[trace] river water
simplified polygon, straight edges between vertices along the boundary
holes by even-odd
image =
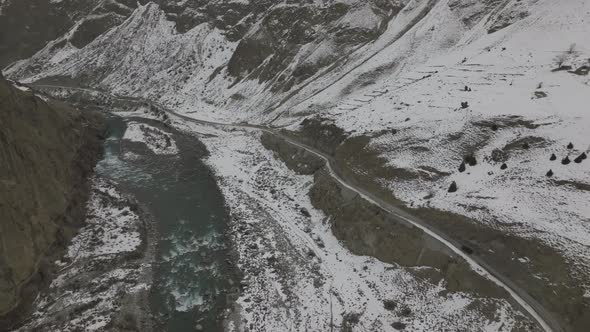
[[[130,193],[153,214],[159,235],[157,261],[155,265],[155,277],[150,299],[152,310],[159,325],[154,329],[160,331],[193,331],[198,323],[205,332],[222,330],[222,313],[229,304],[228,294],[232,292],[236,279],[230,258],[230,253],[225,234],[229,218],[222,195],[215,181],[214,175],[202,160],[207,154],[206,147],[195,138],[164,127],[159,122],[143,119],[127,119],[157,127],[173,135],[179,150],[177,155],[156,155],[140,143],[132,143],[122,139],[126,129],[126,120],[113,116],[108,121],[110,136],[106,141],[104,158],[97,166],[98,173],[115,181],[126,191]],[[130,152],[134,152],[134,158],[123,157]]]

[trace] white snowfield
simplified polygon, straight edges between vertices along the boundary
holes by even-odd
[[[463,214],[494,226],[510,228],[520,236],[538,238],[559,249],[590,273],[590,169],[590,161],[574,162],[577,157],[590,150],[590,111],[590,76],[571,73],[567,70],[553,71],[558,66],[556,58],[560,58],[574,70],[590,65],[590,1],[521,1],[529,16],[493,34],[487,34],[485,24],[481,23],[469,30],[451,26],[456,21],[443,0],[417,25],[403,37],[356,70],[357,74],[381,67],[396,59],[401,59],[394,72],[384,74],[366,88],[358,88],[348,95],[341,95],[341,90],[354,79],[353,74],[292,110],[293,115],[321,102],[324,106],[322,115],[335,121],[336,125],[360,135],[371,135],[383,129],[396,129],[396,134],[388,133],[372,139],[370,146],[380,151],[390,165],[411,170],[420,176],[416,179],[383,180],[383,184],[392,189],[396,196],[415,207],[427,206]],[[462,173],[458,169],[463,157],[472,151],[479,163]],[[491,160],[495,149],[507,151],[506,170],[499,168],[504,162]],[[457,37],[445,47],[439,47],[441,30],[445,31],[446,38]],[[430,168],[449,175],[430,181],[428,172]],[[451,181],[456,181],[460,191],[452,194],[446,193]],[[486,122],[498,124],[497,132],[481,124]],[[521,139],[531,139],[530,148],[522,148]],[[571,164],[563,165],[560,161],[568,155]],[[468,102],[469,108],[461,109],[461,102]],[[545,175],[550,169],[555,174],[550,178]],[[512,143],[517,145],[512,151],[506,147]],[[571,141],[574,147],[570,150],[566,147]],[[558,160],[549,160],[553,152]]]
[[[77,236],[72,239],[72,243],[68,248],[68,258],[75,260],[80,258],[91,257],[109,259],[111,255],[116,254],[135,251],[142,242],[138,229],[140,222],[139,216],[127,207],[119,207],[114,204],[105,204],[102,196],[109,197],[114,201],[122,200],[120,193],[110,184],[103,180],[96,179],[93,184],[94,192],[92,193],[88,203],[88,212],[87,225],[83,227]]]
[[[434,285],[414,276],[412,270],[380,262],[373,258],[352,255],[332,234],[329,220],[322,212],[313,208],[307,194],[313,182],[313,176],[299,175],[290,170],[259,142],[259,131],[228,132],[218,131],[215,136],[202,137],[211,155],[207,162],[216,170],[222,190],[231,210],[233,229],[232,235],[239,251],[239,266],[247,275],[245,291],[237,302],[242,325],[232,322],[227,329],[240,332],[245,326],[257,331],[328,331],[332,327],[337,331],[344,323],[345,317],[359,317],[354,330],[395,331],[401,327],[393,323],[401,323],[409,331],[434,331],[462,329],[473,331],[510,331],[520,323],[529,320],[503,300],[474,298],[464,293],[451,293],[444,295],[445,283]],[[498,308],[490,320],[477,309],[476,303],[487,303]],[[388,300],[394,302],[394,308],[387,309],[385,304]],[[310,218],[301,213],[301,207],[309,212]]]

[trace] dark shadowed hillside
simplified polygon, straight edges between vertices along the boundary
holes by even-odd
[[[82,221],[87,194],[87,178],[91,174],[101,150],[97,119],[61,104],[46,101],[29,91],[24,91],[12,85],[0,76],[0,272],[0,318],[15,310],[24,310],[35,290],[47,281],[51,272],[48,257],[58,253],[69,240]],[[11,322],[0,319],[0,329]]]

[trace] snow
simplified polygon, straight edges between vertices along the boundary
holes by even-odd
[[[178,153],[178,149],[172,135],[166,133],[162,130],[156,127],[141,123],[131,121],[127,123],[127,128],[124,134],[123,139],[128,141],[144,143],[154,154],[163,155],[174,155]]]
[[[550,1],[530,1],[526,3],[529,16],[493,34],[487,34],[485,25],[481,24],[468,31],[459,26],[448,6],[441,2],[417,25],[402,38],[397,40],[344,79],[290,112],[304,114],[310,105],[321,103],[328,106],[320,114],[335,121],[336,125],[356,135],[373,135],[383,129],[396,129],[397,133],[381,135],[372,139],[370,147],[382,152],[389,165],[407,169],[420,176],[415,179],[382,179],[383,184],[409,205],[416,207],[428,206],[465,215],[490,224],[521,225],[516,231],[519,236],[539,238],[589,268],[590,227],[587,221],[590,216],[590,192],[586,189],[577,189],[575,183],[589,185],[590,171],[585,163],[561,165],[559,160],[567,155],[572,159],[589,149],[590,141],[587,134],[590,118],[587,108],[590,102],[590,78],[563,71],[554,72],[556,55],[567,54],[567,63],[575,69],[587,64],[590,57],[588,13],[590,5],[587,1],[570,1],[557,3]],[[349,96],[340,94],[354,76],[391,63],[392,59],[400,59],[394,69],[365,88],[357,87]],[[507,171],[500,170],[501,163],[489,159],[494,149],[502,149],[508,144],[524,137],[538,137],[545,141],[526,150],[517,149],[509,154]],[[470,149],[474,151],[479,164],[460,174],[457,169],[463,157]],[[426,176],[425,166],[450,175],[433,180]],[[499,124],[499,130],[494,132],[479,125],[483,120]],[[457,181],[459,192],[452,194],[446,192],[451,181]],[[535,98],[536,90],[547,94],[546,98]],[[544,175],[551,168],[555,174],[551,179]],[[459,104],[465,100],[470,107],[462,110]],[[529,124],[501,124],[520,120]],[[576,44],[574,52],[566,54],[571,44]],[[571,151],[564,147],[571,141],[575,147]],[[395,32],[395,20],[386,35]],[[554,153],[560,158],[554,162],[548,159]],[[465,86],[471,87],[471,92],[462,91]]]
[[[53,48],[62,39],[51,42],[30,60],[19,62],[6,71],[29,82],[52,75],[73,76],[94,70],[108,73],[100,87],[118,94],[139,96],[157,101],[188,116],[225,122],[270,122],[296,130],[303,117],[320,114],[352,134],[372,136],[369,147],[378,150],[389,165],[409,170],[418,176],[410,179],[381,179],[381,183],[409,206],[435,208],[465,215],[494,227],[511,225],[512,232],[521,237],[541,239],[590,271],[590,191],[583,187],[590,185],[589,161],[562,165],[559,160],[569,154],[571,160],[590,147],[589,134],[590,77],[555,70],[555,57],[565,55],[565,63],[577,68],[589,64],[590,52],[590,2],[583,0],[554,1],[548,0],[505,1],[500,8],[478,0],[413,0],[388,24],[385,33],[374,42],[363,45],[350,54],[336,71],[320,71],[312,79],[293,88],[299,92],[288,98],[254,79],[233,83],[224,69],[238,43],[226,40],[222,32],[203,23],[185,34],[178,34],[156,4],[141,5],[127,21],[78,51],[70,46]],[[240,264],[261,268],[260,275],[250,275],[249,286],[238,302],[243,316],[262,330],[305,329],[304,325],[330,327],[324,318],[332,316],[339,325],[345,313],[364,311],[360,323],[368,330],[388,329],[393,321],[402,320],[412,331],[439,330],[447,324],[463,324],[477,330],[495,331],[508,330],[515,324],[515,312],[506,303],[497,305],[496,322],[487,321],[468,305],[475,300],[464,294],[439,295],[444,286],[420,283],[409,271],[368,258],[351,255],[333,236],[321,212],[313,209],[306,194],[313,179],[291,173],[260,145],[255,132],[228,132],[176,120],[174,124],[199,133],[211,152],[209,163],[215,169],[236,225],[257,229],[266,236],[244,237],[237,232],[233,235],[240,251]],[[151,127],[147,132],[131,121],[125,139],[144,143],[156,154],[176,154],[174,142],[166,149],[164,131]],[[293,63],[316,63],[338,52],[338,46],[328,39],[320,43],[305,45],[295,56]],[[528,149],[517,147],[508,153],[507,170],[500,170],[501,162],[491,160],[492,154],[527,136],[541,139]],[[377,17],[363,7],[349,13],[339,22],[366,28],[375,27]],[[402,300],[417,314],[412,319],[382,309],[383,293]],[[265,264],[270,254],[282,257],[299,278],[287,283],[272,265]],[[473,152],[479,163],[461,174],[457,169],[465,154]],[[112,218],[113,228],[130,219],[119,219],[118,211],[105,210],[100,218]],[[120,240],[117,250],[133,250],[134,237]],[[317,257],[303,262],[282,246],[288,246],[304,258],[311,249]],[[311,211],[311,220],[304,220],[291,200]],[[247,247],[252,243],[269,251],[263,257]],[[457,182],[460,191],[451,194],[446,191],[452,180]],[[326,282],[316,289],[312,282],[319,274]],[[489,27],[512,23],[499,31],[488,33]],[[485,122],[499,124],[497,132],[483,126]],[[548,160],[551,153],[559,155],[557,162]],[[396,133],[375,134],[384,130],[396,129]],[[551,168],[555,174],[551,179],[544,175]],[[270,308],[266,319],[261,313],[264,307]],[[529,262],[515,253],[514,260]],[[460,108],[461,101],[470,103],[468,108]],[[575,144],[571,151],[564,147],[570,142]],[[364,273],[362,267],[367,265],[372,274]],[[566,52],[572,44],[577,45],[571,53]],[[27,71],[34,64],[38,72]],[[270,195],[269,187],[280,195]],[[538,99],[535,92],[547,95]]]
[[[57,52],[53,54],[49,60],[49,63],[53,64],[57,64],[66,59],[74,54],[79,50],[68,42],[64,48],[60,48]]]
[[[460,326],[471,330],[509,331],[522,317],[504,301],[491,299],[475,299],[464,293],[442,294],[444,283],[434,285],[416,278],[409,269],[383,263],[373,258],[353,255],[334,237],[325,215],[313,207],[307,195],[314,177],[295,174],[260,145],[257,131],[217,131],[216,135],[202,138],[210,153],[208,163],[214,169],[231,212],[233,227],[236,231],[232,232],[240,257],[238,264],[246,274],[248,286],[237,301],[244,326],[252,323],[256,331],[278,331],[289,327],[295,330],[315,329],[329,330],[331,316],[336,327],[341,326],[344,314],[361,313],[359,326],[369,330],[393,331],[392,323],[402,321],[410,331],[429,331]],[[481,301],[498,306],[494,321],[489,321],[469,305]],[[399,309],[387,311],[382,303],[386,300],[395,300]],[[272,265],[273,257],[276,261],[287,265],[289,278],[284,278],[281,264]],[[404,305],[411,309],[412,315],[405,317],[399,312]],[[299,212],[304,207],[312,216],[308,219]],[[251,236],[243,228],[255,230]],[[250,274],[250,268],[260,273]]]
[[[364,6],[357,9],[353,9],[338,21],[339,27],[353,28],[357,28],[369,30],[376,29],[378,28],[381,21],[381,19],[370,6]]]
[[[13,86],[20,90],[27,92],[32,90],[26,86],[18,84],[16,84]]]
[[[128,254],[137,250],[141,241],[138,231],[141,221],[137,215],[132,212],[125,216],[130,210],[128,197],[121,194],[112,183],[100,178],[92,178],[92,193],[88,203],[88,211],[86,224],[73,239],[64,258],[57,264],[56,276],[47,290],[40,293],[33,306],[33,312],[29,319],[19,331],[43,330],[76,331],[105,331],[105,327],[110,324],[123,308],[124,297],[129,295],[136,296],[141,292],[146,296],[151,287],[151,268],[148,255],[137,262],[130,259]],[[132,309],[138,312],[141,308],[136,307]]]
[[[115,190],[115,195],[111,196],[114,190],[110,185],[99,185],[91,195],[88,205],[88,215],[87,226],[83,227],[79,234],[72,239],[72,243],[68,249],[67,257],[75,259],[85,257],[99,257],[103,256],[108,259],[109,255],[135,251],[142,242],[138,229],[139,221],[139,216],[127,207],[122,208],[115,205],[104,205],[104,199],[112,199],[116,200],[122,198]]]

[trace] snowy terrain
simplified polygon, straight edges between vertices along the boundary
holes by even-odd
[[[257,132],[241,131],[226,132],[178,123],[198,133],[205,129],[202,139],[211,153],[208,162],[215,171],[232,215],[232,233],[239,255],[238,267],[245,272],[244,291],[236,305],[241,318],[228,324],[229,331],[240,331],[246,328],[257,331],[310,330],[329,330],[332,323],[335,330],[346,325],[361,330],[395,331],[404,328],[410,331],[427,331],[462,328],[472,331],[510,331],[526,320],[503,300],[477,299],[462,293],[443,294],[445,283],[433,284],[415,277],[410,270],[381,262],[373,258],[352,255],[331,233],[329,222],[323,213],[313,208],[307,193],[313,182],[313,176],[299,175],[290,170],[269,151],[262,146]],[[496,306],[497,310],[491,319],[486,318],[477,308],[476,302]]]
[[[431,51],[432,41],[407,50],[423,34],[427,36],[435,19],[443,23],[452,19],[441,14],[415,27],[415,32],[395,43],[366,65],[370,68],[379,67],[401,52],[408,51],[407,63],[399,74],[385,77],[366,88],[357,90],[344,98],[338,93],[342,86],[334,87],[312,100],[334,101],[335,105],[321,113],[342,128],[360,134],[371,135],[383,129],[396,129],[396,134],[389,133],[372,139],[370,147],[382,152],[390,165],[410,170],[421,176],[416,179],[382,180],[399,198],[416,207],[427,206],[460,213],[482,221],[509,225],[523,223],[517,232],[520,236],[540,238],[590,268],[590,205],[590,170],[587,160],[577,164],[574,159],[590,150],[590,138],[587,129],[590,125],[590,75],[570,72],[590,65],[590,22],[588,16],[590,5],[587,1],[539,1],[530,8],[531,15],[512,25],[493,34],[486,34],[482,26],[476,27],[464,35],[455,47],[421,64],[414,63]],[[457,170],[464,156],[473,152],[479,164],[462,173]],[[427,167],[449,175],[433,182],[422,169]],[[453,194],[446,193],[451,181],[456,181],[460,190]],[[494,149],[506,152],[501,161],[492,161]],[[556,71],[558,58],[573,69]],[[560,161],[568,155],[571,164],[563,165]],[[499,168],[504,162],[509,166],[505,171]],[[550,178],[545,175],[551,169],[555,175]],[[468,102],[469,107],[462,109],[461,102]],[[556,154],[557,160],[549,161],[552,153]],[[498,126],[497,132],[491,128],[492,123]],[[573,150],[566,147],[571,141]],[[436,30],[446,27],[441,23]]]
[[[96,87],[118,94],[151,99],[188,116],[230,123],[244,121],[282,126],[297,131],[303,118],[322,115],[353,136],[371,136],[369,147],[384,157],[390,166],[407,170],[415,176],[379,180],[409,207],[429,207],[461,214],[520,237],[538,239],[558,250],[590,276],[590,160],[573,160],[590,151],[589,114],[590,96],[590,2],[583,0],[488,0],[411,0],[385,27],[383,33],[374,41],[356,45],[350,53],[342,52],[331,37],[301,46],[287,72],[268,81],[230,76],[226,67],[240,43],[228,40],[220,29],[201,23],[184,34],[178,33],[157,4],[140,5],[123,24],[105,33],[83,48],[78,49],[68,41],[78,26],[31,57],[5,69],[6,75],[28,83],[54,76],[78,79],[89,73]],[[306,195],[313,178],[292,173],[261,146],[254,132],[227,132],[175,122],[199,133],[212,154],[208,162],[215,169],[234,220],[234,236],[248,280],[246,289],[238,303],[243,318],[258,329],[270,331],[319,327],[341,326],[345,314],[362,313],[358,324],[367,330],[389,329],[392,323],[403,323],[412,331],[465,328],[469,330],[509,331],[519,319],[512,309],[501,302],[493,322],[483,317],[469,304],[476,300],[464,294],[439,295],[445,285],[431,285],[417,280],[408,270],[349,254],[333,237],[322,213],[312,208]],[[320,63],[343,53],[337,68],[325,67],[285,91],[279,82],[299,65]],[[148,139],[145,131],[131,123],[125,139],[143,141],[156,153],[175,153],[175,146],[159,133]],[[370,28],[379,25],[379,18],[365,6],[349,12],[337,22],[350,27]],[[394,311],[383,309],[387,296],[403,300]],[[461,161],[472,153],[478,164],[459,171]],[[452,181],[457,182],[458,192],[447,193]],[[514,258],[527,263],[529,258],[514,252]],[[402,306],[407,306],[413,315],[403,316]],[[311,213],[309,219],[300,212],[301,206]],[[590,295],[590,284],[580,285]],[[247,36],[260,32],[254,26]],[[570,164],[561,162],[567,155]],[[274,59],[267,57],[264,66]]]
[[[127,305],[131,302],[130,298],[139,298],[149,290],[151,283],[151,259],[153,259],[153,249],[146,250],[146,255],[139,259],[127,258],[129,254],[139,251],[142,240],[139,230],[145,231],[145,226],[137,213],[132,211],[133,208],[128,198],[124,196],[110,183],[105,180],[97,178],[93,180],[92,193],[88,203],[88,217],[85,225],[72,241],[64,258],[56,263],[59,269],[48,290],[40,295],[35,302],[32,318],[20,331],[40,330],[67,331],[102,331],[107,325],[123,327],[127,324],[137,324],[142,315],[135,315],[134,311],[141,312],[141,306],[137,302],[131,310]],[[123,321],[130,318],[135,322]],[[123,319],[124,313],[129,313]]]
[[[122,139],[134,142],[139,142],[145,144],[154,154],[169,155],[173,155],[178,153],[178,149],[175,142],[171,136],[158,128],[142,123],[130,121],[127,125],[127,128]]]

